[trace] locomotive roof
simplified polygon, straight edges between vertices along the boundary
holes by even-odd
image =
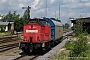
[[[54,20],[50,19],[54,24],[56,26],[63,26],[62,23]],[[38,20],[43,21],[47,21],[49,20],[41,19],[32,19],[29,21],[34,21]]]
[[[43,19],[32,19],[29,21],[34,21],[38,20],[43,21],[47,21]]]
[[[62,23],[54,20],[51,21],[57,26],[63,26]]]
[[[42,18],[48,21],[51,27],[52,26],[63,26],[61,22],[56,21],[48,18]]]

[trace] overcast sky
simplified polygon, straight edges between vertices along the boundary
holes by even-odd
[[[52,18],[52,17],[55,18],[59,18],[59,3],[60,5],[60,18],[62,23],[66,23],[69,19],[71,17],[75,18],[79,18],[81,14],[81,17],[90,17],[90,0],[47,0],[47,17]],[[0,0],[0,14],[2,15],[7,14],[10,10],[13,14],[13,11],[18,11],[16,12],[20,14],[20,16],[22,16],[25,10],[26,9],[22,9],[22,7],[32,6],[31,7],[31,15],[30,13],[31,17],[32,18],[36,17],[40,18],[46,16],[46,0]],[[56,14],[55,12],[56,10]]]

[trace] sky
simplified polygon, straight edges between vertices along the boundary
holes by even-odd
[[[15,11],[21,15],[19,16],[23,16],[25,9],[22,9],[22,7],[25,7],[30,6],[31,7],[30,12],[31,12],[30,15],[31,18],[37,17],[38,18],[46,17],[51,18],[58,18],[59,20],[59,11],[60,13],[60,19],[63,24],[68,23],[66,22],[70,19],[68,18],[73,18],[86,17],[90,17],[90,0],[0,0],[0,15],[4,15],[8,14],[9,10],[10,11],[13,13]],[[60,6],[60,11],[59,8],[59,4]]]

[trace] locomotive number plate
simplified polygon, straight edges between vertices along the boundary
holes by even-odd
[[[38,30],[26,30],[26,33],[38,33]]]

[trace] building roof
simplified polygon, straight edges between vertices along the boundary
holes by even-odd
[[[90,17],[85,17],[87,18],[81,18],[83,21],[83,23],[90,23]],[[70,19],[72,23],[76,24],[76,20],[80,19],[78,18],[74,19],[76,18],[72,19]]]
[[[8,25],[9,23],[9,22],[1,22],[0,20],[0,25]],[[10,22],[10,23],[11,24],[15,23],[14,22]]]

